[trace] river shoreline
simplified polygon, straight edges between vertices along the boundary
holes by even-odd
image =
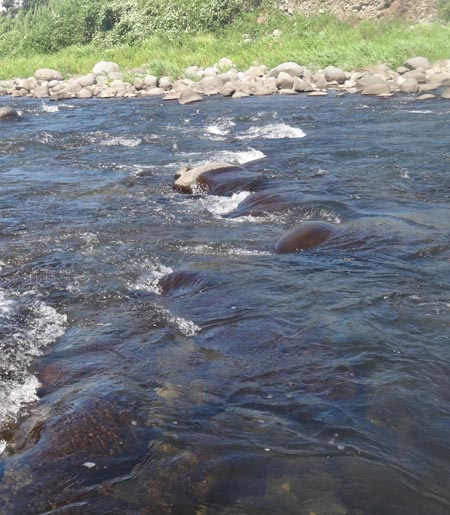
[[[420,101],[438,97],[450,99],[450,59],[431,63],[426,57],[413,57],[394,70],[384,63],[361,71],[345,71],[334,66],[314,70],[293,62],[285,62],[271,69],[263,65],[251,67],[245,71],[238,71],[230,59],[224,57],[211,67],[201,68],[196,66],[187,68],[182,79],[174,80],[168,76],[159,77],[148,74],[143,70],[134,70],[130,73],[122,73],[117,63],[104,61],[97,63],[90,74],[64,79],[60,72],[50,69],[38,69],[32,77],[0,81],[0,96],[39,98],[53,100],[107,98],[159,97],[165,100],[177,100],[182,104],[197,102],[211,95],[221,95],[235,99],[272,94],[305,94],[311,96],[324,96],[331,90],[344,93],[389,97],[399,93],[415,94]]]

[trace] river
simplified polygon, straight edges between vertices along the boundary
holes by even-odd
[[[1,121],[0,173],[0,511],[8,515],[66,514],[287,515],[445,515],[449,514],[450,410],[450,105],[447,100],[418,101],[408,96],[385,99],[331,94],[327,97],[289,96],[256,97],[237,101],[215,97],[190,107],[155,99],[46,102],[26,99],[3,101],[21,111],[21,119]],[[179,194],[171,188],[178,167],[219,160],[241,164],[259,177],[257,183],[231,188],[224,194]],[[283,256],[274,253],[274,244],[286,230],[309,220],[327,221],[337,229],[335,235],[317,248]]]

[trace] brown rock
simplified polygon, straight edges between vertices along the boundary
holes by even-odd
[[[19,114],[17,110],[13,108],[8,106],[9,107],[0,107],[0,120],[9,119],[19,117]]]
[[[247,92],[240,90],[238,90],[233,93],[232,98],[235,99],[245,98],[250,96],[250,93],[245,93]]]
[[[35,72],[35,78],[39,81],[47,81],[56,80],[58,81],[63,80],[61,73],[55,70],[49,69],[40,69]]]
[[[240,167],[226,162],[213,162],[198,166],[191,169],[187,169],[183,167],[177,172],[173,186],[174,190],[184,193],[192,193],[198,190],[204,190],[198,182],[201,176],[207,173],[218,173],[239,170],[244,170]]]
[[[302,77],[304,72],[304,67],[299,65],[294,62],[285,62],[270,70],[268,74],[269,77],[279,77],[280,72],[284,72],[294,77]]]
[[[419,87],[418,82],[414,79],[408,79],[406,80],[400,84],[399,88],[401,92],[408,93],[415,93],[417,92]]]
[[[276,80],[276,84],[278,89],[280,90],[285,89],[292,89],[294,85],[294,78],[289,74],[285,72],[280,72]]]
[[[43,84],[41,85],[36,87],[33,92],[33,97],[36,98],[47,98],[49,95],[48,87],[47,84]]]
[[[436,98],[436,95],[430,94],[424,94],[417,97],[417,100],[428,100]]]
[[[329,82],[338,82],[339,84],[343,84],[347,78],[345,72],[339,68],[333,66],[329,66],[324,69],[324,73],[325,79]]]
[[[286,232],[278,241],[275,246],[275,252],[278,254],[293,253],[313,248],[321,244],[331,237],[334,231],[334,227],[328,223],[317,221],[312,221],[310,222],[306,222],[297,227],[295,227]]]
[[[76,94],[77,98],[84,99],[88,99],[93,97],[93,95],[92,91],[87,88],[83,88]]]
[[[414,69],[420,68],[423,70],[425,70],[432,67],[430,62],[427,58],[423,57],[415,57],[411,58],[405,62],[405,66],[411,70],[416,70]]]
[[[362,89],[361,94],[364,95],[381,95],[390,94],[391,90],[388,84],[384,83],[377,83],[379,84],[374,84],[370,86],[368,86]]]
[[[186,104],[196,102],[203,100],[203,96],[196,92],[191,88],[190,87],[186,87],[180,91],[179,98],[179,103],[183,105]]]
[[[446,88],[441,94],[441,98],[444,99],[450,99],[450,87],[448,88]]]

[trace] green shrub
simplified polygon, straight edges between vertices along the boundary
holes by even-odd
[[[441,19],[447,22],[450,21],[450,0],[439,0],[438,3],[438,9]]]
[[[100,0],[48,0],[47,3],[32,2],[28,9],[19,11],[17,17],[0,16],[0,51],[19,54],[36,53],[50,53],[72,45],[83,45],[92,41],[101,48],[108,48],[122,44],[133,44],[141,42],[154,33],[158,33],[169,39],[175,39],[181,34],[218,30],[232,21],[242,8],[242,2],[238,0]]]

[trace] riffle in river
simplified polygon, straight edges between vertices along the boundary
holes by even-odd
[[[330,94],[326,97],[288,96],[256,97],[235,101],[214,97],[198,105],[184,106],[150,98],[97,101],[68,100],[58,104],[34,99],[8,99],[5,103],[20,111],[20,119],[3,120],[0,150],[0,512],[10,515],[64,514],[291,515],[445,515],[449,513],[450,242],[450,109],[445,100],[421,101],[409,96],[385,99]],[[183,193],[172,190],[173,176],[183,165],[193,166],[219,160],[245,167],[247,181],[233,183],[219,191]],[[274,246],[288,229],[315,221],[332,228],[318,245],[296,253],[278,254]]]

